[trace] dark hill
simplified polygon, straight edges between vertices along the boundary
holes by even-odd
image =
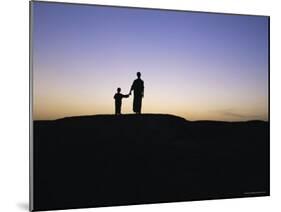
[[[268,122],[259,121],[239,122],[226,122],[204,121],[191,122],[176,116],[160,114],[146,114],[144,115],[124,115],[120,116],[108,115],[103,115],[72,117],[51,121],[34,121],[35,196],[35,208],[42,210],[51,209],[86,207],[133,204],[191,200],[264,195],[268,195],[269,189],[269,131]]]

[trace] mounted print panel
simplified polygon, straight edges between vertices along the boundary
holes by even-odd
[[[30,211],[94,207],[229,198],[263,196],[269,196],[269,17],[263,16],[227,14],[96,5],[32,1],[30,5],[30,65],[31,109],[30,130]]]

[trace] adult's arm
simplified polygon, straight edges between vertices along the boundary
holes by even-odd
[[[142,82],[142,97],[144,97],[144,82]]]
[[[131,94],[132,90],[133,91],[135,87],[135,80],[131,86],[129,94]]]

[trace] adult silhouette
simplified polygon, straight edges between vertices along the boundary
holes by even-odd
[[[144,83],[142,79],[141,78],[141,73],[139,72],[137,72],[137,79],[135,79],[132,85],[130,91],[130,95],[133,90],[134,92],[133,107],[133,111],[137,114],[141,114],[142,99],[144,95]]]

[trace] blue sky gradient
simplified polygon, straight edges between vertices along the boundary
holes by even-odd
[[[122,88],[122,92],[126,94],[136,76],[136,72],[140,71],[145,84],[145,96],[143,100],[143,113],[166,113],[178,115],[190,120],[200,120],[204,119],[233,121],[256,119],[268,120],[268,18],[260,16],[227,15],[206,13],[124,8],[39,2],[33,2],[33,43],[34,97],[34,119],[54,119],[68,116],[113,113],[114,107],[113,96],[118,86]],[[123,101],[123,113],[132,113],[132,97]]]

